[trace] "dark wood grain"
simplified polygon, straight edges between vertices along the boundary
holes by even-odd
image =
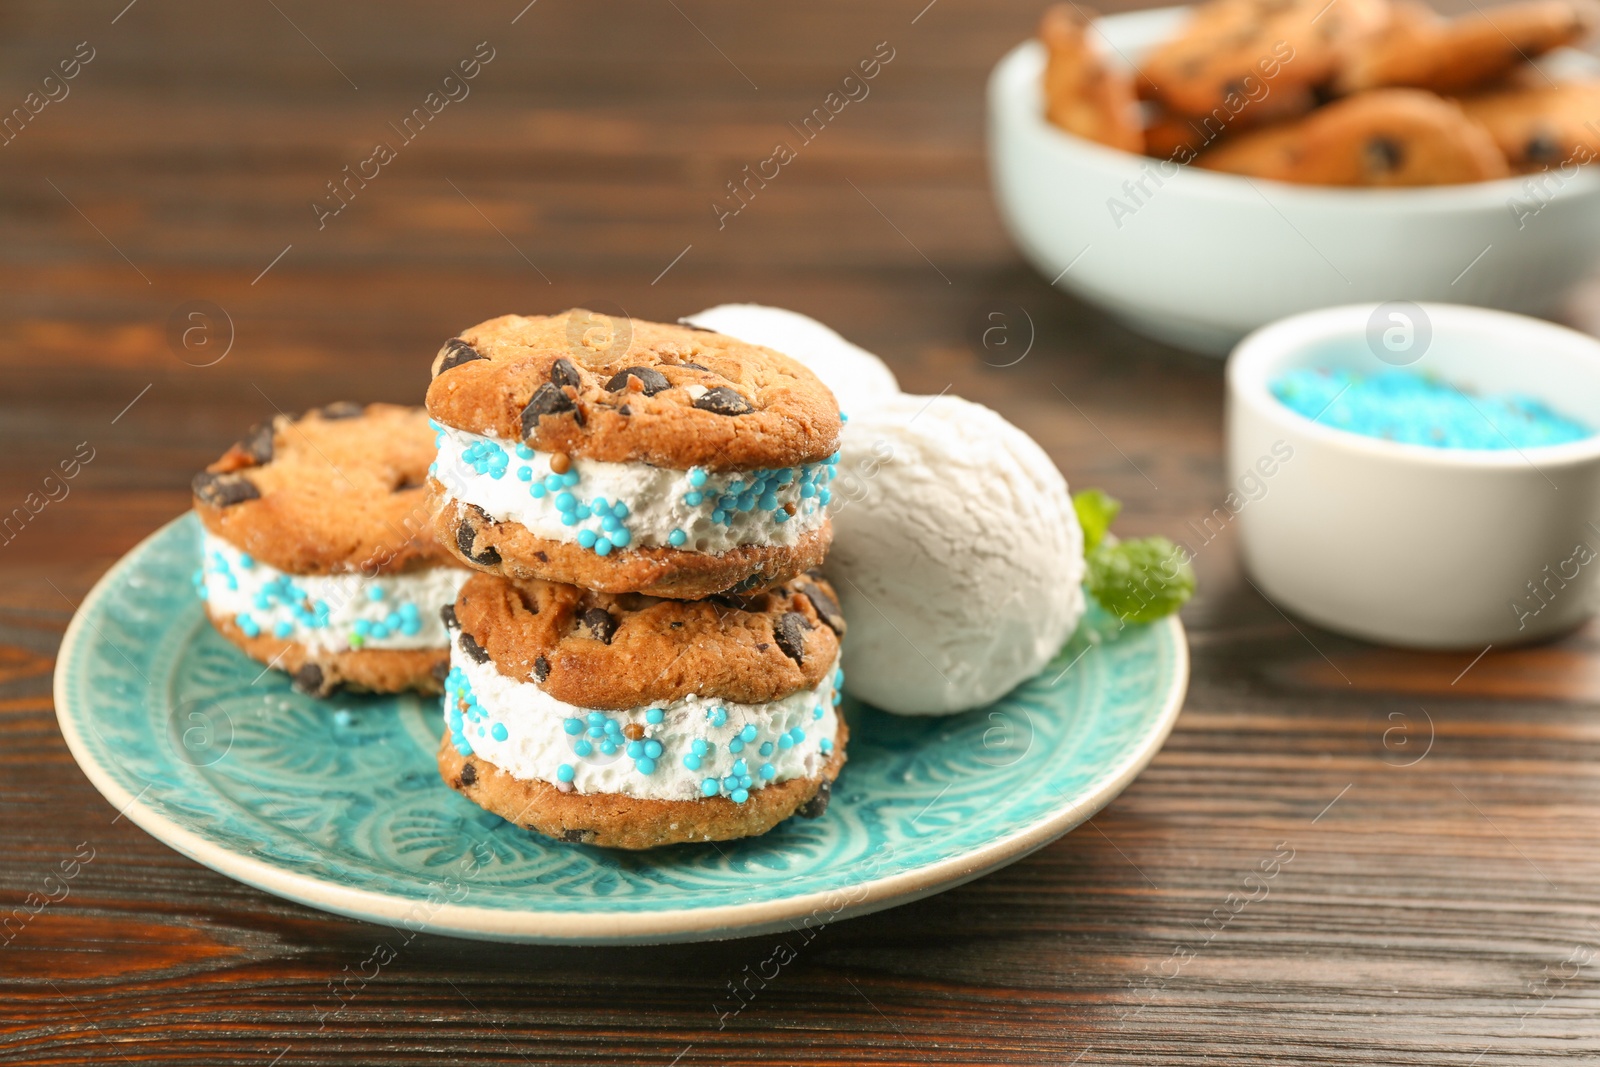
[[[989,67],[1037,17],[1036,0],[751,5],[718,0],[544,1],[469,5],[97,2],[0,6],[0,112],[87,39],[96,58],[0,155],[0,511],[12,507],[83,440],[97,456],[60,500],[0,548],[0,911],[20,905],[82,847],[95,857],[0,953],[0,1062],[35,1064],[583,1063],[1518,1064],[1600,1059],[1600,898],[1600,631],[1481,659],[1383,651],[1289,622],[1241,579],[1230,532],[1199,551],[1200,594],[1187,611],[1195,668],[1186,711],[1154,766],[1091,824],[1014,866],[939,897],[827,928],[735,1015],[730,987],[772,955],[775,938],[667,948],[585,950],[517,947],[419,936],[338,1012],[330,989],[391,932],[326,916],[242,886],[186,860],[116,816],[71,762],[51,714],[52,657],[74,605],[118,555],[186,505],[189,474],[262,415],[346,397],[415,401],[438,342],[490,314],[587,306],[661,319],[740,299],[810,312],[888,358],[910,391],[950,390],[991,405],[1038,437],[1074,484],[1100,484],[1125,500],[1128,531],[1177,533],[1222,500],[1219,366],[1142,340],[1050,288],[1023,265],[998,226],[982,158],[982,90]],[[881,40],[896,50],[866,100],[854,104],[723,229],[712,208],[727,181],[755,161]],[[496,50],[465,100],[453,104],[320,231],[309,204],[483,40]],[[193,299],[226,308],[235,344],[216,366],[189,366],[167,345],[168,316]],[[1021,331],[1025,311],[1037,333],[1028,358],[1002,370],[980,337],[997,320]],[[1573,302],[1572,321],[1600,327],[1600,288]],[[1244,879],[1292,850],[1263,897]]]

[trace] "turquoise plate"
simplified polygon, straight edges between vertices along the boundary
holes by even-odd
[[[1114,620],[1092,616],[1046,670],[989,708],[940,719],[907,719],[849,703],[850,757],[824,818],[791,820],[759,839],[630,853],[552,842],[477,808],[441,783],[433,758],[443,726],[435,699],[342,697],[323,703],[293,692],[286,677],[249,660],[211,629],[191,588],[199,524],[187,515],[163,527],[128,554],[95,587],[67,628],[54,680],[60,727],[77,762],[114,807],[164,843],[225,875],[314,908],[411,929],[495,940],[599,944],[706,940],[824,923],[910,901],[976,878],[1039,848],[1086,820],[1126,787],[1162,745],[1181,706],[1189,671],[1185,635],[1178,620],[1118,630]]]

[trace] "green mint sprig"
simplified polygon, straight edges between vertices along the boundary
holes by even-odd
[[[1195,592],[1195,575],[1183,551],[1167,538],[1158,536],[1120,541],[1108,529],[1122,508],[1120,502],[1095,488],[1073,494],[1073,505],[1085,535],[1086,589],[1102,607],[1125,622],[1148,623],[1176,612]]]

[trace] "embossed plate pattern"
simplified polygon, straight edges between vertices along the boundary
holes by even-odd
[[[323,703],[293,692],[282,674],[251,662],[210,629],[191,588],[199,524],[184,515],[139,544],[98,583],[67,629],[54,678],[59,723],[75,759],[113,806],[161,841],[225,875],[306,905],[357,918],[466,937],[565,943],[652,943],[742,936],[874,911],[960,884],[1028,854],[1086,820],[1122,790],[1159,750],[1181,706],[1188,675],[1187,643],[1178,620],[1118,630],[1113,619],[1092,615],[1047,669],[991,707],[944,719],[905,719],[846,702],[852,733],[847,766],[823,819],[793,819],[759,839],[633,854],[551,842],[480,810],[440,782],[433,755],[442,727],[436,699],[344,696]]]

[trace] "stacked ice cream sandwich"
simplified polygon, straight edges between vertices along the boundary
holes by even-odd
[[[632,320],[608,320],[577,311],[549,317],[505,316],[476,326],[448,342],[435,359],[426,405],[437,432],[438,455],[430,477],[436,540],[477,572],[443,616],[452,636],[439,767],[447,783],[489,811],[561,840],[625,848],[736,838],[764,832],[792,814],[821,815],[845,756],[846,727],[839,714],[839,639],[845,627],[832,589],[814,573],[832,539],[827,507],[842,426],[837,402],[813,373],[785,355],[708,331]]]
[[[425,413],[416,408],[338,403],[292,418],[281,415],[255,429],[193,480],[194,508],[203,524],[201,563],[193,578],[213,626],[251,657],[291,674],[298,689],[323,697],[339,688],[388,693],[406,690],[440,693],[448,669],[447,640],[438,610],[452,601],[468,573],[434,543],[424,484],[435,450]]]

